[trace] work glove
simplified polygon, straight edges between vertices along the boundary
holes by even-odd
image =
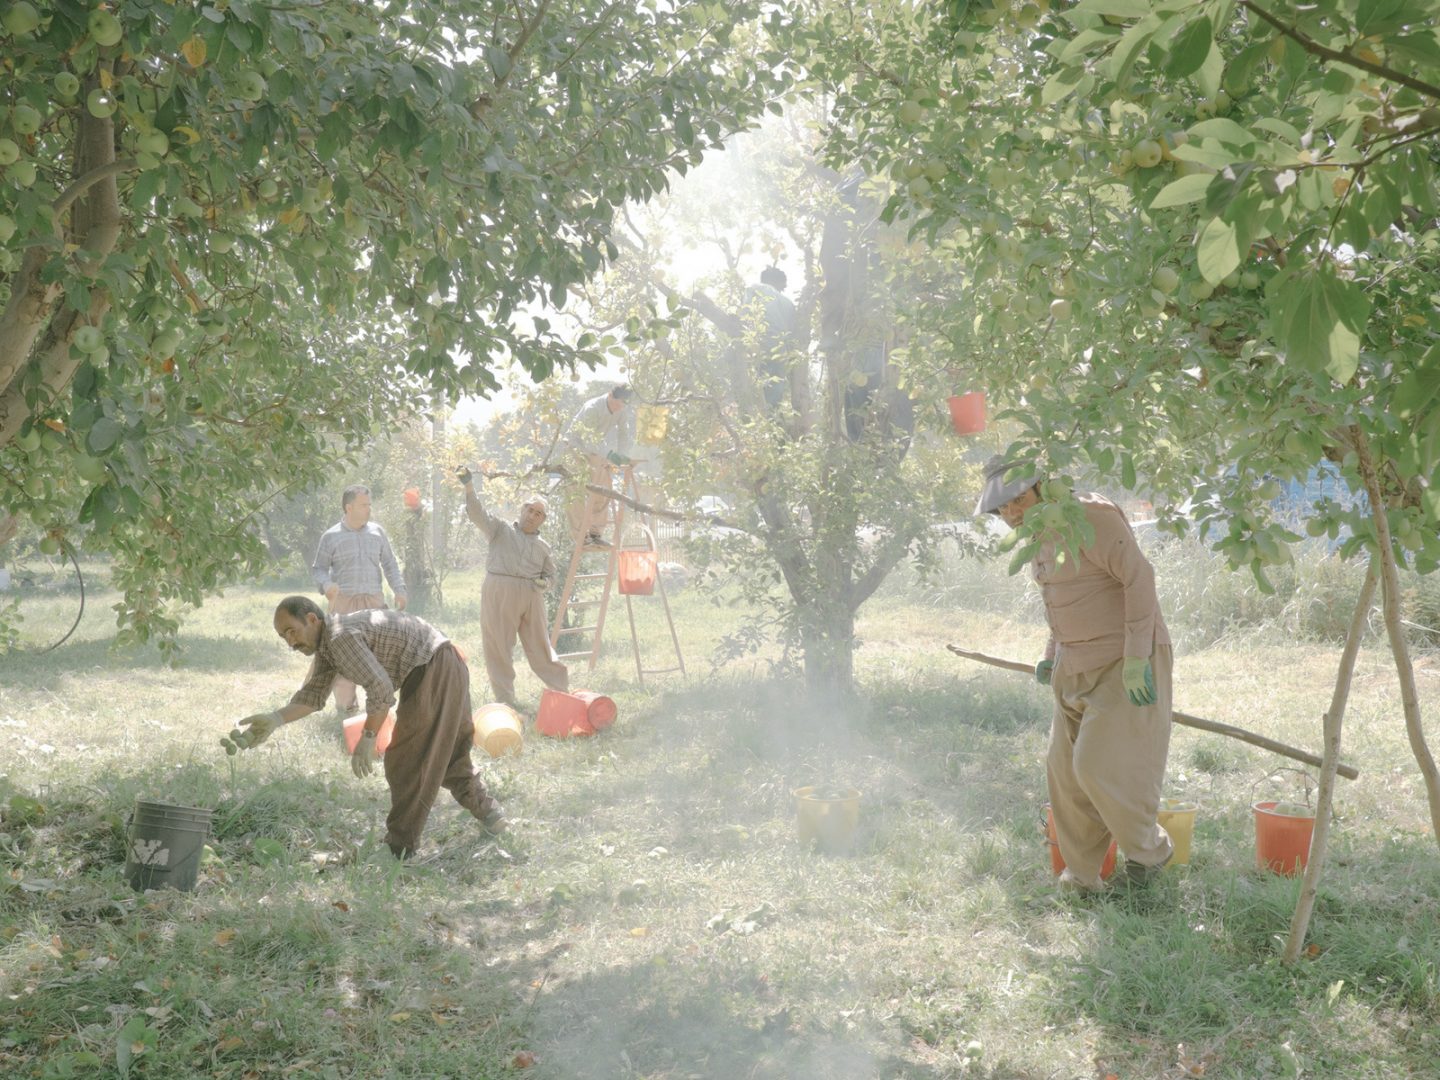
[[[627,456],[621,454],[616,451],[608,451],[605,459],[615,466],[624,466],[632,463],[633,459]]]
[[[455,473],[457,481],[463,485],[471,484],[472,480],[472,474],[466,465],[461,465],[456,468]]]
[[[372,773],[376,756],[377,733],[368,730],[364,730],[351,756],[352,771],[356,777],[364,778]]]
[[[279,711],[273,711],[268,713],[256,714],[240,720],[236,730],[232,731],[230,738],[235,745],[242,749],[254,748],[266,741],[275,730],[284,723]]]
[[[1156,699],[1153,671],[1149,658],[1125,657],[1122,666],[1122,682],[1131,703],[1137,706],[1146,706],[1154,703]]]
[[[546,593],[551,585],[551,579],[545,576],[537,576],[533,581],[535,588],[542,593]]]
[[[1047,686],[1051,685],[1053,672],[1055,665],[1055,660],[1043,659],[1035,665],[1034,674],[1036,680],[1039,684]]]

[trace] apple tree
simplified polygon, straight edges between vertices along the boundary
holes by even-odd
[[[493,361],[513,357],[534,378],[598,359],[602,342],[566,339],[534,312],[565,297],[615,253],[608,237],[615,205],[646,198],[763,110],[784,76],[750,59],[759,2],[544,0],[406,4],[0,0],[0,507],[59,538],[115,554],[123,628],[139,637],[174,628],[172,605],[256,568],[261,552],[250,515],[280,487],[304,489],[393,415],[459,393],[494,389]]]

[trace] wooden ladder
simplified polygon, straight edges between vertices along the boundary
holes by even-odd
[[[626,504],[619,499],[609,499],[603,523],[582,528],[580,534],[573,537],[572,555],[551,629],[551,643],[561,661],[586,658],[591,672],[598,662],[609,600],[618,575],[619,557],[625,530]],[[645,669],[642,664],[630,595],[626,597],[637,675],[642,686],[645,675],[662,674],[677,670],[684,674],[684,666],[677,635],[657,565],[657,581],[677,661],[677,666],[661,669]],[[622,493],[639,503],[633,465],[622,466]],[[566,634],[590,635],[587,647],[559,653],[559,641]],[[565,626],[566,614],[573,609],[585,611],[597,609],[590,625]],[[587,555],[604,555],[604,571],[587,568],[584,564]],[[599,582],[599,595],[576,599],[576,589]],[[595,531],[608,541],[608,546],[585,544],[589,531]],[[641,527],[651,548],[655,547],[654,531],[642,518]]]
[[[685,672],[682,652],[664,588],[663,576],[660,572],[658,561],[658,547],[653,529],[649,522],[642,521],[640,527],[646,537],[648,549],[656,553],[656,575],[655,586],[660,596],[674,651],[676,664],[672,667],[647,669],[643,667],[635,621],[631,594],[624,592],[631,633],[638,682],[643,688],[646,675],[666,674],[677,671],[683,676]]]

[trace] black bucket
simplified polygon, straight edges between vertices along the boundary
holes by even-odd
[[[138,800],[127,831],[127,881],[137,891],[167,887],[189,892],[194,889],[205,840],[209,833],[212,810]]]

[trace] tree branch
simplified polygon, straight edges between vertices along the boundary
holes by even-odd
[[[107,179],[132,170],[138,166],[135,159],[127,158],[113,161],[90,170],[84,175],[74,180],[54,202],[52,208],[56,215],[61,214],[93,185]]]
[[[1240,6],[1250,11],[1285,36],[1293,40],[1306,51],[1325,60],[1345,64],[1407,87],[1429,97],[1440,100],[1440,88],[1381,64],[1365,60],[1345,50],[1336,50],[1321,44],[1301,31],[1285,23],[1250,0],[1240,0]]]

